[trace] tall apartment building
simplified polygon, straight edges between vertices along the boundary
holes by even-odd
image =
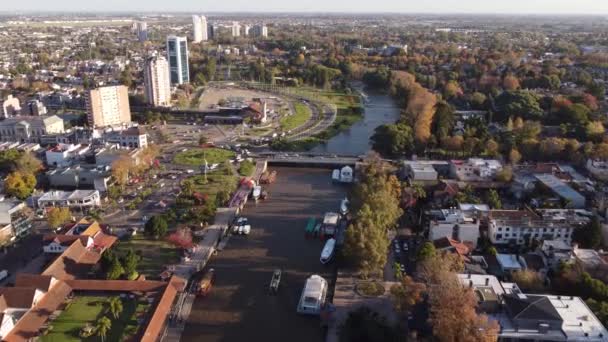
[[[192,16],[193,26],[193,42],[195,43],[199,43],[203,40],[202,37],[202,30],[201,19],[198,15],[194,15]]]
[[[172,84],[178,84],[189,83],[188,47],[186,37],[170,36],[167,39],[167,58],[169,62],[170,78]]]
[[[214,39],[215,37],[216,32],[216,28],[213,24],[209,23],[207,25],[207,31],[208,39]]]
[[[146,59],[144,66],[144,81],[145,95],[147,103],[154,106],[164,106],[162,107],[170,106],[171,100],[169,65],[167,59],[161,56],[153,56]]]
[[[113,125],[119,125],[131,122],[131,114],[129,106],[128,91],[126,86],[121,85],[119,86],[108,86],[90,90],[87,94],[86,98],[87,112],[89,125],[93,127],[103,127]]]
[[[232,37],[239,37],[241,33],[240,34],[241,28],[239,22],[235,21],[232,24],[231,31],[232,29]]]
[[[135,23],[135,30],[139,41],[142,42],[146,41],[148,38],[147,22],[139,21]]]
[[[253,26],[252,30],[253,32],[253,36],[257,38],[267,38],[268,36],[268,29],[266,25],[261,24]]]
[[[193,43],[199,43],[202,41],[208,41],[208,26],[206,17],[204,16],[192,15],[193,25]]]

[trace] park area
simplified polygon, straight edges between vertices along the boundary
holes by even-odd
[[[195,148],[182,152],[178,153],[174,158],[174,163],[182,165],[199,166],[205,165],[205,159],[208,164],[219,164],[235,156],[235,153],[232,151],[216,148]]]
[[[160,275],[165,269],[165,265],[170,265],[180,263],[180,249],[169,242],[162,239],[157,240],[147,237],[142,234],[138,234],[129,238],[128,240],[121,240],[114,248],[115,252],[120,255],[125,255],[129,249],[132,249],[135,253],[141,257],[137,267],[137,272],[146,276],[147,279],[158,279]]]
[[[97,321],[104,316],[110,319],[111,324],[106,333],[104,341],[135,341],[135,335],[144,322],[151,305],[145,299],[136,297],[130,298],[126,296],[122,298],[115,296],[78,296],[67,303],[65,308],[57,318],[49,323],[49,327],[46,333],[39,339],[43,342],[100,341],[101,337],[97,335]],[[119,298],[122,304],[122,309],[114,316],[110,307],[111,298]],[[87,330],[88,334],[81,335]],[[93,335],[85,337],[89,334]]]
[[[311,109],[306,105],[299,102],[294,103],[295,113],[291,115],[284,116],[280,119],[280,123],[282,130],[287,131],[294,129],[303,125],[311,118],[312,114]]]

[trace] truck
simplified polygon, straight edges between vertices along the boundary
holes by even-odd
[[[323,220],[323,224],[321,230],[321,237],[324,238],[332,237],[335,235],[339,220],[339,214],[334,212],[330,212],[326,213]]]

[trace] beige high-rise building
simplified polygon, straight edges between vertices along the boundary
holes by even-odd
[[[162,56],[154,56],[146,59],[144,67],[144,79],[145,95],[147,103],[154,106],[159,106],[166,107],[171,105],[171,94],[170,85],[169,66],[168,61]]]
[[[131,114],[129,106],[128,91],[126,86],[121,85],[119,86],[106,86],[91,90],[87,93],[86,102],[88,113],[88,122],[91,127],[101,127],[131,123]]]

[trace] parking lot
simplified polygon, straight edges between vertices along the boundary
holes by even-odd
[[[307,341],[320,341],[323,337],[318,317],[307,317],[296,314],[296,308],[306,278],[312,274],[319,274],[331,282],[334,270],[333,265],[323,266],[319,260],[323,242],[316,240],[307,240],[304,233],[308,218],[313,216],[320,220],[326,211],[338,211],[340,200],[345,197],[346,189],[331,183],[331,171],[319,169],[300,169],[278,168],[277,182],[268,187],[270,199],[257,203],[249,202],[242,215],[248,217],[252,229],[249,236],[232,236],[225,249],[212,260],[209,267],[214,268],[216,273],[214,287],[208,297],[197,297],[183,335],[182,341]],[[279,293],[275,296],[269,294],[269,284],[275,268],[283,270]]]

